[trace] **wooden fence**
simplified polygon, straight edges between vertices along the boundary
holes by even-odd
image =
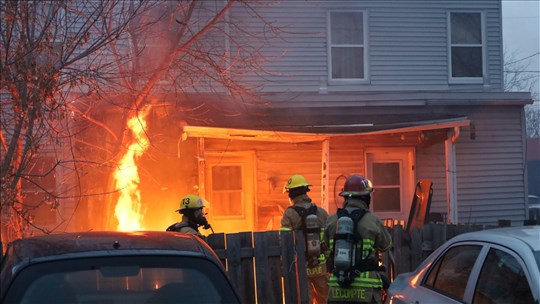
[[[229,276],[243,303],[308,303],[306,282],[307,278],[305,267],[297,267],[305,264],[303,234],[298,232],[282,231],[267,231],[265,232],[246,232],[230,234],[213,234],[207,237],[207,242],[214,250],[226,267]],[[462,225],[426,224],[423,229],[413,229],[409,235],[400,225],[389,228],[393,241],[393,249],[391,254],[385,253],[382,257],[383,264],[387,266],[387,273],[391,279],[398,274],[414,270],[427,256],[446,241],[456,235],[466,232],[489,228],[478,225]]]

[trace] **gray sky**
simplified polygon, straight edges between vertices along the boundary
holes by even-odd
[[[503,42],[505,54],[512,54],[514,60],[519,60],[524,59],[523,62],[529,64],[527,71],[532,71],[531,75],[537,79],[536,91],[540,92],[540,0],[502,0],[503,20]]]

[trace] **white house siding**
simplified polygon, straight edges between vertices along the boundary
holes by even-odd
[[[476,129],[476,139],[471,140],[466,133],[459,139],[456,147],[457,159],[457,174],[459,214],[460,222],[468,222],[474,219],[475,223],[482,223],[495,222],[499,219],[508,219],[520,223],[525,219],[525,153],[523,144],[524,134],[522,127],[522,107],[502,106],[500,107],[490,107],[474,108],[469,117],[474,122]]]
[[[487,0],[485,1],[301,1],[261,2],[264,7],[257,10],[267,21],[278,27],[283,29],[279,39],[275,38],[265,42],[261,52],[268,58],[267,69],[275,74],[265,76],[263,90],[267,92],[298,91],[312,92],[318,91],[321,86],[328,86],[328,92],[347,91],[432,90],[502,90],[502,53],[500,13],[500,0]],[[328,85],[327,80],[327,33],[326,24],[328,10],[362,10],[366,12],[368,20],[368,34],[367,45],[370,82],[366,84],[346,85]],[[478,10],[485,13],[486,27],[487,80],[487,84],[448,85],[447,12],[452,10]],[[250,32],[260,31],[261,22],[258,18],[249,17]],[[251,83],[261,81],[260,77],[253,73],[243,80]],[[262,46],[260,41],[250,41],[254,47]],[[241,15],[240,9],[235,9],[234,14]],[[236,51],[233,46],[231,53]]]
[[[469,111],[469,118],[474,126],[475,139],[471,139],[470,127],[461,128],[460,136],[456,143],[458,212],[458,223],[495,224],[500,219],[512,220],[516,224],[521,223],[525,218],[525,163],[523,143],[522,112],[521,106],[497,106],[493,107],[465,107],[463,111]],[[444,150],[444,142],[435,145],[417,150],[417,178],[430,178],[433,182],[434,193],[431,208],[432,212],[446,212],[446,188]]]

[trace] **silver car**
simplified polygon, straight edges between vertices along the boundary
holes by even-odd
[[[540,226],[524,226],[492,229],[461,234],[451,239],[434,251],[414,272],[399,274],[391,285],[385,303],[474,303],[540,303]]]

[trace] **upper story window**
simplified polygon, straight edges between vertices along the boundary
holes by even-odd
[[[456,82],[482,82],[482,78],[484,74],[484,51],[483,16],[481,12],[449,12],[449,32],[450,76],[450,80]]]
[[[366,51],[366,17],[364,12],[360,11],[331,11],[328,18],[329,56],[329,80],[340,81],[352,81],[357,82],[366,79],[367,70],[366,65],[367,52]]]

